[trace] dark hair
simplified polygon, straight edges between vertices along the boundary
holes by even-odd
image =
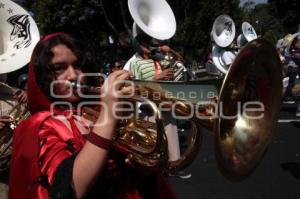
[[[48,97],[50,97],[50,84],[55,76],[53,71],[50,66],[52,58],[55,57],[52,51],[52,48],[60,44],[66,45],[74,54],[77,57],[80,69],[83,72],[94,72],[95,70],[94,66],[95,66],[92,56],[84,47],[82,43],[70,36],[65,34],[61,34],[48,39],[49,40],[40,41],[35,48],[33,55],[34,64],[33,64],[37,82],[43,93]]]

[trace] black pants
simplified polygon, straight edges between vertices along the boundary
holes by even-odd
[[[289,80],[287,88],[286,87],[285,97],[291,97],[292,95],[292,90],[295,84],[296,77],[298,74],[300,78],[300,67],[296,67],[288,66],[287,73],[288,78],[289,76]]]

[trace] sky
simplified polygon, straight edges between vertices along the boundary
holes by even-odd
[[[257,4],[262,3],[267,3],[267,0],[250,0],[248,1],[253,1]],[[249,0],[240,0],[240,4],[242,5]]]

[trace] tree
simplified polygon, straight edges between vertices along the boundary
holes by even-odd
[[[29,7],[35,15],[34,17],[42,34],[57,31],[67,31],[77,35],[88,43],[89,46],[97,51],[98,57],[102,63],[110,59],[114,55],[117,47],[119,49],[127,46],[131,46],[130,42],[131,36],[131,25],[133,21],[126,4],[126,0],[67,0],[63,1],[59,0],[40,0],[38,1],[30,1]],[[204,0],[200,1],[188,0],[167,0],[173,10],[177,21],[177,30],[176,34],[170,41],[173,46],[181,47],[183,53],[189,60],[196,59],[200,60],[206,54],[211,51],[210,40],[210,34],[213,22],[218,15],[227,14],[231,16],[237,24],[241,22],[243,17],[243,12],[239,5],[239,0],[218,0],[214,1]],[[109,35],[115,41],[114,45],[109,45],[108,40]],[[127,56],[130,51],[126,48]],[[110,48],[115,46],[116,48]]]
[[[115,45],[125,47],[130,44],[128,37],[124,37],[125,28],[127,20],[130,16],[126,16],[126,13],[120,11],[124,10],[124,6],[122,0],[118,0],[118,2],[105,0],[67,0],[63,1],[59,0],[40,0],[38,1],[31,1],[27,7],[34,13],[34,17],[38,25],[41,34],[44,34],[59,31],[67,32],[72,34],[85,41],[97,54],[98,61],[106,62],[111,59],[110,54],[111,54],[108,39],[110,35],[113,39],[114,37]]]
[[[257,4],[252,12],[252,24],[258,33],[259,34],[263,36],[266,32],[270,32],[271,31],[279,40],[279,38],[282,33],[282,27],[280,21],[272,15],[272,8],[270,4]]]
[[[217,0],[213,1],[205,0],[200,1],[186,0],[180,0],[172,1],[168,0],[169,3],[174,11],[176,17],[177,23],[177,31],[175,36],[172,41],[175,46],[183,46],[185,50],[186,57],[190,60],[195,60],[201,61],[202,57],[206,57],[206,54],[211,51],[210,34],[214,20],[221,14],[227,14],[231,16],[236,23],[240,23],[243,15],[240,7],[239,6],[239,0]]]
[[[284,35],[288,33],[294,33],[298,31],[299,31],[300,21],[300,17],[299,13],[300,7],[300,1],[296,0],[268,0],[268,1],[272,7],[272,15],[280,21],[282,25]]]

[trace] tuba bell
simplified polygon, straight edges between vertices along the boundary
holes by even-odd
[[[30,61],[31,55],[36,44],[39,40],[40,36],[38,28],[35,22],[29,13],[22,8],[22,7],[10,0],[0,0],[0,4],[4,6],[0,10],[0,24],[1,28],[0,33],[0,74],[14,71],[26,65]]]
[[[166,40],[171,38],[175,34],[176,28],[176,22],[175,17],[172,10],[167,2],[163,0],[154,0],[150,1],[146,0],[128,0],[128,7],[131,15],[138,27],[146,34],[156,39],[161,40]]]
[[[240,48],[246,44],[246,43],[251,41],[257,38],[257,35],[255,30],[251,24],[247,22],[243,22],[242,25],[242,34],[239,35],[237,39],[237,46]]]

